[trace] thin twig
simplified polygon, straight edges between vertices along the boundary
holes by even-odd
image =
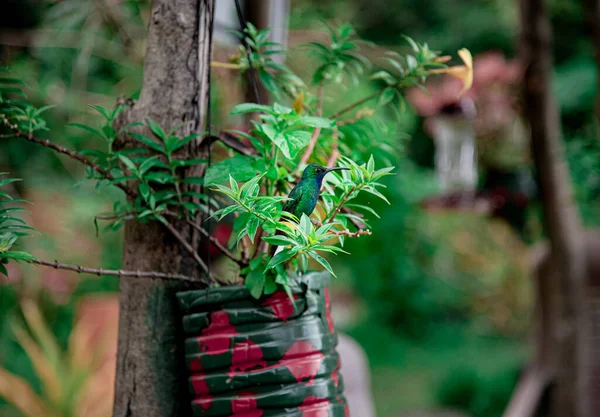
[[[381,94],[384,90],[385,89],[380,89],[382,90],[378,90],[370,95],[344,108],[333,114],[330,118],[334,119],[349,111],[370,100],[376,97]]]
[[[242,260],[244,264],[248,264],[250,257],[250,251],[248,241],[249,243],[249,239],[245,236],[240,241],[242,249]],[[239,213],[236,212],[234,215],[237,219],[239,217]]]
[[[114,181],[115,178],[107,171],[75,151],[70,150],[53,142],[48,139],[41,139],[30,133],[28,134],[21,132],[16,124],[12,124],[4,114],[1,114],[0,117],[4,125],[8,127],[13,133],[15,137],[21,138],[53,150],[57,152],[68,156],[91,168],[102,176],[107,180]],[[113,185],[123,190],[128,195],[135,199],[136,195],[130,188],[123,184],[113,183]]]
[[[192,277],[180,274],[169,273],[136,271],[122,270],[115,270],[99,268],[92,268],[69,264],[64,264],[57,261],[48,261],[37,259],[28,261],[31,263],[44,266],[52,267],[56,269],[70,270],[79,273],[83,273],[94,274],[99,276],[104,275],[113,276],[142,278],[161,279],[180,280],[200,283],[201,282]]]
[[[215,279],[210,272],[208,267],[191,245],[190,243],[185,240],[172,224],[167,221],[163,222],[163,223],[171,233],[194,259],[207,275],[209,279],[212,283],[217,283]]]
[[[339,121],[336,123],[338,128],[339,127],[344,126],[344,125],[353,124],[357,122],[363,118],[365,118],[373,115],[375,111],[374,110],[369,108],[365,108],[358,111],[354,117],[350,119]]]
[[[337,126],[335,126],[333,130],[332,141],[332,152],[330,156],[327,161],[327,167],[330,168],[334,167],[336,164],[340,154],[339,149],[339,130]]]
[[[338,236],[344,236],[352,238],[367,235],[371,235],[372,233],[370,230],[364,229],[357,230],[356,232],[352,232],[347,229],[343,229],[345,230],[331,230],[332,233]]]
[[[299,168],[307,163],[311,156],[313,152],[319,137],[321,131],[321,127],[316,127],[312,134],[311,139],[307,148],[302,156],[300,161],[297,168]],[[323,97],[324,90],[322,85],[320,85],[318,91],[318,105],[317,114],[319,117],[322,115]]]
[[[205,229],[197,224],[186,218],[185,222],[198,231],[208,239],[213,244],[226,256],[237,263],[237,264],[241,266],[245,266],[245,262],[237,257],[224,246],[213,236]]]
[[[344,236],[352,238],[354,237],[358,237],[366,235],[371,235],[372,233],[370,230],[366,229],[360,229],[355,232],[353,232],[347,229],[343,229],[345,230],[330,230],[330,232],[338,236]],[[311,219],[312,223],[319,227],[323,226],[323,223],[315,219]]]
[[[333,223],[336,217],[342,209],[342,207],[348,200],[351,194],[356,190],[356,186],[355,186],[350,189],[350,190],[342,199],[334,210],[332,216],[328,219],[327,223]]]

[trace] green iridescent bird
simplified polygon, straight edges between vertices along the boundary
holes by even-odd
[[[329,168],[323,167],[317,164],[309,164],[304,171],[300,181],[291,191],[287,197],[291,200],[287,200],[283,208],[284,211],[294,214],[299,220],[302,216],[302,214],[311,215],[315,208],[319,197],[323,179],[327,173],[337,170],[348,170],[348,168],[337,167],[335,168]]]
[[[328,168],[315,164],[309,164],[304,171],[301,179],[288,195],[289,200],[287,200],[283,208],[284,211],[291,213],[299,219],[304,215],[310,216],[316,207],[324,177],[327,173],[338,170],[349,170],[349,168],[340,167]],[[270,255],[274,255],[277,251],[277,247],[273,247]]]

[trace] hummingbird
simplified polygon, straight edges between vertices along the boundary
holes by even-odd
[[[315,209],[319,197],[323,179],[327,173],[339,170],[349,170],[349,168],[341,167],[328,168],[315,164],[309,164],[303,172],[301,179],[291,191],[288,196],[288,199],[284,205],[283,210],[292,214],[299,219],[304,214],[309,217]],[[271,257],[282,249],[281,247],[273,247],[271,251]],[[282,234],[280,232],[275,234]]]

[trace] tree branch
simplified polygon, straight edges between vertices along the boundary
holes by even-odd
[[[57,269],[69,270],[74,272],[92,274],[100,276],[102,275],[126,277],[144,278],[159,279],[180,280],[194,282],[198,282],[195,278],[180,274],[165,273],[157,272],[130,271],[124,270],[114,270],[99,268],[92,268],[80,266],[78,265],[64,264],[57,261],[47,261],[38,259],[28,261],[28,262],[39,265],[51,267]]]
[[[207,275],[210,281],[215,284],[218,283],[212,275],[208,267],[191,245],[190,243],[185,240],[172,224],[165,220],[164,224],[172,235],[176,238],[186,251],[193,257],[196,262],[203,270]]]
[[[0,114],[3,124],[13,132],[14,137],[21,138],[53,150],[58,153],[65,155],[89,167],[101,175],[107,180],[112,181],[115,179],[110,173],[98,165],[94,163],[82,155],[76,152],[54,143],[48,139],[41,139],[30,133],[28,134],[21,132],[16,124],[12,124],[4,114]],[[135,193],[130,188],[123,184],[113,183],[113,185],[123,190],[128,195],[135,198]]]

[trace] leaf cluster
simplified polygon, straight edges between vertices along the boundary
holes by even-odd
[[[28,225],[25,221],[15,215],[25,210],[21,207],[13,205],[16,203],[22,203],[26,201],[13,198],[5,191],[0,191],[0,273],[9,276],[5,265],[10,261],[25,262],[35,259],[32,255],[25,251],[20,249],[19,238],[29,236],[34,229]],[[5,178],[0,180],[0,188],[5,187],[10,184],[19,180],[15,178]]]

